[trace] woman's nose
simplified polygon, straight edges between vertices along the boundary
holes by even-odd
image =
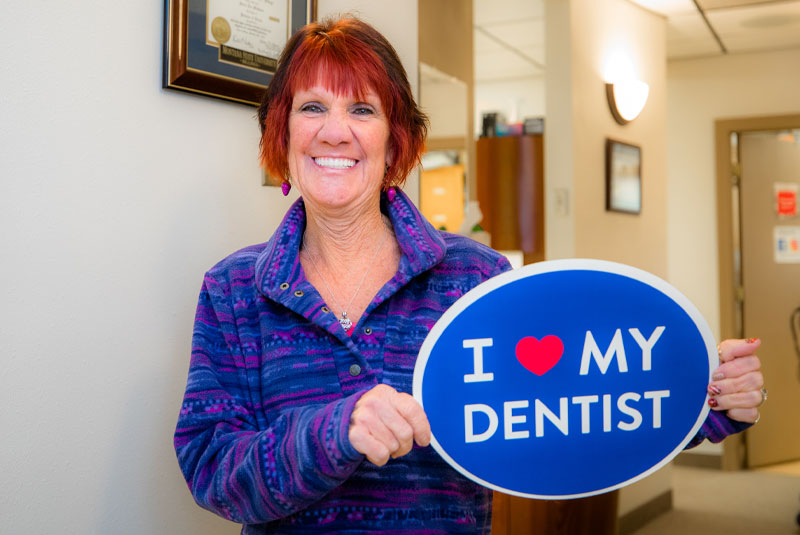
[[[332,145],[336,145],[350,141],[352,134],[348,118],[346,111],[332,110],[326,114],[325,120],[318,134],[319,140],[328,143]]]

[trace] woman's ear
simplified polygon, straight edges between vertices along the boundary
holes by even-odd
[[[387,143],[387,148],[386,152],[385,163],[387,168],[391,166],[393,162],[394,157],[393,153],[393,149],[391,145]]]

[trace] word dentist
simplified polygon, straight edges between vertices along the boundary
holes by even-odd
[[[614,425],[621,431],[635,431],[643,425],[653,429],[661,428],[662,403],[670,396],[670,389],[620,393],[613,401],[611,393],[589,393],[559,398],[556,411],[539,399],[533,399],[533,425],[529,423],[530,401],[526,399],[503,402],[500,411],[487,404],[473,403],[464,405],[464,438],[466,443],[486,442],[496,434],[500,421],[498,410],[502,417],[504,440],[525,439],[530,437],[532,427],[535,437],[544,437],[546,432],[559,432],[565,436],[578,431],[584,435],[599,429],[606,433],[611,432]],[[544,375],[560,361],[565,349],[561,339],[551,334],[539,340],[533,337],[522,338],[516,345],[516,358],[524,368],[538,376]],[[601,351],[591,331],[586,331],[578,376],[588,376],[594,361],[601,375],[605,375],[611,367],[612,361],[616,361],[616,373],[628,373],[628,363],[621,329],[617,328],[606,351]],[[472,350],[473,372],[463,376],[464,383],[484,383],[494,381],[494,373],[487,370],[487,363],[491,365],[492,338],[463,339],[463,348]],[[646,372],[653,370],[652,350],[665,330],[665,326],[657,326],[646,339],[637,327],[626,330],[641,350],[641,371]],[[641,402],[650,404],[649,419],[645,421],[637,405]],[[570,420],[580,422],[570,426]],[[552,425],[546,426],[545,419]]]

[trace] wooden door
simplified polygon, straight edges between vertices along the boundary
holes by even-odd
[[[525,264],[544,260],[544,214],[543,135],[516,136],[481,138],[477,142],[476,159],[478,199],[483,216],[482,227],[491,234],[491,246],[497,250],[522,250]]]
[[[769,401],[761,407],[761,421],[746,433],[746,459],[749,467],[800,459],[800,421],[797,417],[797,409],[800,405],[800,382],[798,374],[798,360],[791,332],[791,315],[800,305],[800,263],[785,263],[776,261],[775,227],[800,227],[800,217],[779,217],[776,212],[775,183],[800,183],[800,140],[790,133],[764,132],[744,132],[739,139],[741,178],[740,189],[744,336],[762,338],[762,344],[759,353],[766,382],[769,389]]]

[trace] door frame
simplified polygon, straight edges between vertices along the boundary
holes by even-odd
[[[732,181],[735,171],[732,164],[730,136],[735,133],[775,130],[794,129],[800,128],[800,114],[735,118],[715,120],[716,182],[717,234],[718,250],[720,332],[721,339],[738,337],[735,308],[737,292],[734,270],[733,257],[734,245]],[[737,470],[745,467],[746,455],[744,436],[739,434],[727,438],[723,443],[722,468],[726,470]]]

